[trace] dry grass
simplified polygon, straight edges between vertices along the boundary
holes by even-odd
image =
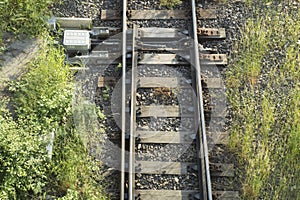
[[[257,17],[249,20],[242,32],[242,38],[236,48],[240,54],[235,59],[235,63],[229,67],[228,75],[228,96],[234,112],[230,143],[232,151],[237,153],[242,167],[245,172],[243,182],[243,198],[248,199],[300,199],[300,122],[300,83],[300,49],[297,43],[299,38],[300,22],[300,12],[292,7],[276,6],[269,5],[268,9],[257,11]]]

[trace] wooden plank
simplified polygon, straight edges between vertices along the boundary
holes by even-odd
[[[200,61],[200,64],[203,65],[227,65],[228,63],[227,59],[227,55],[225,54],[206,54],[200,53],[199,57]]]
[[[115,85],[117,81],[116,77],[98,77],[98,87],[111,86]]]
[[[197,32],[199,39],[222,39],[226,38],[226,33],[224,28],[199,28],[198,27]]]
[[[196,163],[175,162],[170,162],[150,161],[136,161],[135,164],[137,173],[148,174],[175,174],[173,175],[187,174],[188,172],[188,168],[196,165]]]
[[[194,112],[193,107],[181,107],[177,106],[157,105],[152,105],[150,106],[143,106],[137,107],[137,117],[192,117],[194,116]],[[225,117],[227,114],[227,109],[226,105],[219,104],[214,106],[211,110],[206,109],[204,114],[208,117],[213,118],[218,118]]]
[[[90,18],[67,18],[60,17],[56,18],[57,23],[63,28],[78,28],[82,29],[87,28],[91,28],[92,23],[92,19]]]
[[[186,112],[178,106],[173,106],[159,105],[156,105],[152,106],[141,106],[138,108],[137,117],[192,117],[194,116],[194,112],[193,111],[191,112],[186,111]]]
[[[135,194],[140,197],[141,200],[155,200],[159,199],[166,200],[189,200],[194,196],[200,196],[200,194],[198,190],[137,190],[136,189]]]
[[[190,13],[186,10],[129,10],[127,14],[127,17],[132,20],[136,20],[147,19],[149,20],[154,19],[186,19],[190,18]]]
[[[192,167],[197,169],[197,167],[196,163],[180,162],[172,162],[150,161],[136,161],[135,164],[137,173],[148,174],[174,174],[178,175],[183,174],[187,174],[190,170]],[[210,163],[210,170],[211,176],[232,177],[234,176],[234,165],[232,164],[214,163]]]
[[[141,88],[152,88],[157,87],[178,88],[189,88],[190,86],[190,80],[181,79],[177,77],[139,77],[138,80],[138,87]],[[202,80],[206,83],[202,85],[204,86],[202,87],[209,88],[215,88],[213,89],[220,88],[224,88],[224,86],[223,82],[221,78],[202,78]],[[188,81],[186,82],[183,81]]]
[[[149,19],[149,20],[154,19],[152,20],[161,19],[186,19],[190,18],[190,11],[188,10],[128,10],[127,15],[128,18],[132,20]],[[122,15],[121,11],[117,10],[101,10],[101,20],[120,20]],[[198,19],[215,19],[216,17],[216,10],[214,9],[203,9],[201,8],[197,10]]]
[[[165,106],[161,105],[163,106],[143,106],[139,107],[140,109],[140,114],[136,117],[148,117],[152,116],[159,117],[179,117],[180,115],[180,111],[179,106]]]
[[[175,54],[154,54],[146,53],[144,54],[143,54],[141,59],[139,62],[139,64],[172,64],[176,65],[180,64],[183,65],[190,64],[185,59]],[[228,63],[226,54],[200,54],[199,56],[200,60],[200,64],[205,65],[225,65]]]
[[[216,13],[216,9],[206,9],[200,8],[198,9],[197,10],[197,18],[200,19],[216,19],[217,17]]]
[[[177,77],[139,77],[138,80],[138,87],[141,88],[148,88],[159,87],[176,88],[182,86],[190,87],[190,84],[182,81],[185,80]]]
[[[212,191],[213,199],[216,200],[239,200],[241,199],[239,195],[239,192],[237,191]]]
[[[232,164],[215,163],[214,163],[210,163],[210,172],[211,176],[215,176],[228,177],[234,177],[234,165]]]
[[[122,15],[121,11],[117,10],[101,10],[101,20],[119,20],[121,19],[121,15]]]
[[[224,144],[224,145],[228,144],[229,140],[229,133],[227,132],[207,132],[207,139],[209,144]]]
[[[147,53],[149,54],[144,54],[139,62],[139,64],[165,64],[180,65],[184,65],[189,64],[188,62],[180,58],[175,54],[151,54]]]
[[[136,133],[136,137],[138,138],[140,143],[166,143],[164,144],[173,143],[190,143],[195,139],[196,135],[196,133],[184,131],[174,132],[176,131],[137,131]]]

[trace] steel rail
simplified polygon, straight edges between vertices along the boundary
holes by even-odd
[[[126,124],[126,120],[125,122],[126,116],[126,40],[127,22],[126,18],[127,6],[127,0],[123,0],[123,5],[122,26],[123,24],[122,31],[122,99],[121,106],[122,104],[121,115],[121,181],[120,188],[121,186],[120,196],[120,200],[124,200],[125,196],[125,144]]]
[[[208,148],[206,134],[205,117],[204,113],[203,98],[202,92],[201,75],[200,76],[201,69],[199,57],[198,41],[197,30],[197,24],[196,9],[195,0],[191,0],[192,10],[193,33],[193,39],[194,55],[195,53],[194,59],[194,63],[196,70],[196,85],[199,97],[198,99],[198,103],[200,110],[200,115],[199,124],[201,127],[202,136],[203,148],[206,172],[206,180],[207,196],[208,200],[212,200],[212,194],[209,167]]]
[[[134,179],[135,173],[134,169],[135,159],[134,160],[135,152],[135,136],[136,110],[136,88],[137,88],[136,84],[137,68],[137,64],[135,48],[135,25],[133,25],[132,36],[132,59],[131,80],[131,103],[130,108],[131,106],[130,124],[130,128],[129,155],[129,186],[128,190],[129,196],[129,200],[133,200],[135,199],[134,194]]]

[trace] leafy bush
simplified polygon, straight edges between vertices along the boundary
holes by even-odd
[[[46,197],[68,199],[76,198],[81,199],[106,199],[101,187],[100,163],[95,160],[88,154],[86,144],[76,130],[72,113],[73,87],[71,75],[68,66],[64,65],[64,53],[62,48],[51,45],[52,41],[48,37],[41,46],[38,57],[28,66],[28,72],[19,80],[11,84],[10,89],[12,93],[11,103],[14,107],[14,119],[8,116],[11,114],[4,108],[5,105],[0,106],[0,152],[0,199],[38,199]],[[49,142],[48,135],[53,132],[54,134],[53,151],[52,160],[50,161],[46,147]]]
[[[61,124],[67,121],[68,114],[71,114],[72,89],[72,85],[70,82],[71,75],[67,66],[64,66],[64,54],[62,48],[57,48],[53,46],[45,46],[46,44],[41,47],[41,51],[37,59],[29,65],[29,72],[19,81],[14,84],[10,89],[15,92],[13,102],[18,118],[24,120],[29,123],[34,123],[38,126],[43,126],[48,130],[54,123]],[[38,131],[43,128],[39,127]]]
[[[25,129],[13,121],[7,114],[2,112],[0,115],[0,152],[1,150],[0,159],[0,199],[30,199],[34,196],[42,195],[42,190],[46,183],[47,177],[47,172],[49,165],[45,144],[38,136],[29,134]]]

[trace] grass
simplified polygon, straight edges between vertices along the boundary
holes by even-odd
[[[46,28],[46,24],[45,22],[46,16],[50,14],[49,12],[48,5],[54,1],[48,0],[41,1],[37,0],[5,0],[0,2],[0,10],[1,14],[0,17],[1,23],[0,28],[1,32],[5,31],[10,32],[15,34],[19,34],[36,35],[40,33],[43,28]]]
[[[296,44],[299,38],[300,22],[300,12],[291,5],[287,7],[273,4],[268,1],[268,8],[261,9],[262,4],[258,3],[254,10],[256,14],[253,19],[249,19],[246,25],[242,30],[242,38],[235,48],[240,53],[234,57],[234,63],[230,66],[227,75],[228,97],[233,109],[233,118],[230,142],[231,150],[238,155],[241,168],[243,199],[300,199],[300,125],[299,121],[300,107],[300,84],[300,50],[299,45]]]

